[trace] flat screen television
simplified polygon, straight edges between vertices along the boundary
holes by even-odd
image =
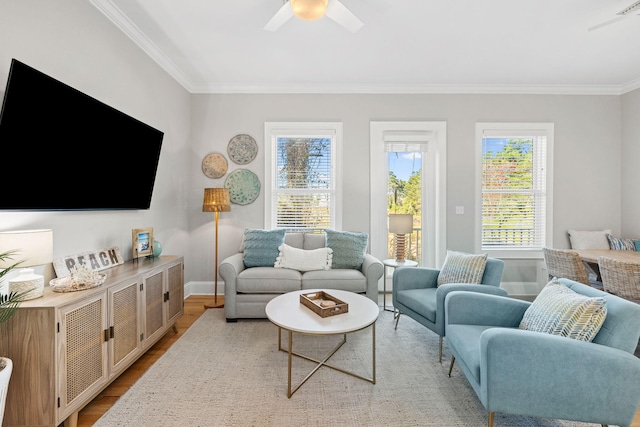
[[[100,210],[149,209],[164,133],[71,87],[13,58],[11,65],[0,116],[0,156],[3,166],[0,194],[0,210]]]

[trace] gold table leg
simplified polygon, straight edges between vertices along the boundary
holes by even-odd
[[[278,327],[278,350],[288,353],[288,374],[287,397],[290,398],[314,373],[318,371],[320,367],[325,366],[332,369],[375,384],[376,382],[376,366],[375,347],[376,343],[375,338],[375,322],[369,325],[372,329],[372,377],[368,378],[335,366],[325,363],[347,342],[346,333],[343,334],[343,338],[333,350],[325,357],[321,360],[317,360],[313,358],[297,353],[292,350],[293,346],[293,332],[287,329],[288,335],[288,348],[284,349],[282,346],[281,334],[283,328]],[[292,389],[292,364],[293,356],[298,357],[313,362],[317,364],[304,378],[299,384]]]

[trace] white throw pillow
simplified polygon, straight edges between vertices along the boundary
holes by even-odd
[[[612,233],[610,229],[595,231],[584,231],[571,229],[566,231],[568,232],[572,249],[610,249],[610,247],[607,235]]]
[[[279,255],[276,259],[274,266],[276,268],[286,268],[301,271],[301,272],[317,270],[330,270],[332,265],[333,250],[329,248],[321,248],[310,250],[299,249],[285,244],[279,245]]]

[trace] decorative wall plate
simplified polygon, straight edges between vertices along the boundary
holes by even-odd
[[[221,178],[227,172],[228,168],[228,163],[226,159],[223,154],[217,153],[211,153],[204,157],[202,164],[202,170],[204,174],[210,178]]]
[[[238,134],[231,139],[228,144],[227,151],[230,159],[237,164],[244,165],[249,163],[255,159],[258,149],[255,139],[249,135],[245,134]]]
[[[230,201],[235,204],[244,205],[249,204],[256,200],[260,192],[261,186],[260,182],[256,174],[249,170],[245,169],[237,169],[229,174],[226,179],[224,185],[229,191]]]

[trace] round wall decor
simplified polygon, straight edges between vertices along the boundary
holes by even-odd
[[[245,169],[237,169],[229,174],[226,179],[224,185],[229,191],[230,201],[235,204],[242,205],[246,205],[251,203],[256,200],[260,192],[261,186],[260,182],[256,174],[249,170]]]
[[[202,164],[202,170],[205,175],[211,178],[221,178],[227,172],[228,168],[228,163],[226,159],[222,154],[218,153],[211,153],[204,157]]]
[[[258,148],[257,144],[254,138],[246,134],[238,134],[231,139],[228,144],[227,151],[230,159],[234,162],[241,165],[247,164],[254,160],[257,154]]]

